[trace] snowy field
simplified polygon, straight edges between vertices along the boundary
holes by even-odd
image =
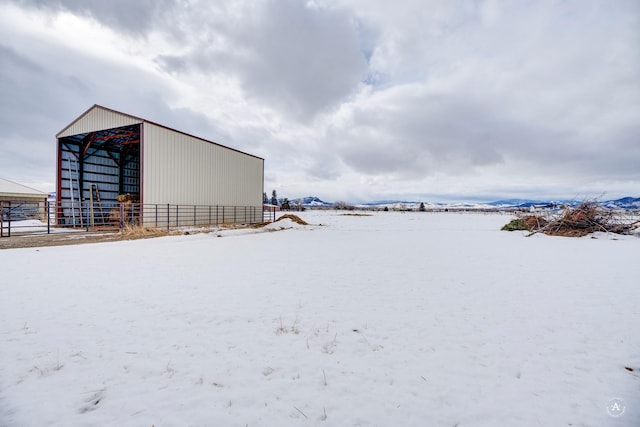
[[[240,230],[132,241],[0,251],[0,426],[410,426],[640,426],[640,237],[599,234],[595,238],[567,238],[498,231],[511,218],[507,215],[402,213],[382,212],[367,217],[316,211],[299,213],[311,226],[282,221],[268,227],[280,231]]]

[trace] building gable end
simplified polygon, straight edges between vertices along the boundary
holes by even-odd
[[[57,138],[61,138],[74,135],[112,128],[127,126],[144,122],[144,120],[140,118],[103,107],[99,105],[94,105],[82,114],[56,135]]]

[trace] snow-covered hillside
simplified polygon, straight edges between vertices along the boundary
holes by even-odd
[[[511,218],[507,215],[377,212],[370,216],[341,215],[333,211],[307,211],[299,214],[310,226],[281,221],[264,230],[224,230],[206,234],[73,246],[0,250],[0,425],[5,426],[452,426],[640,426],[640,307],[639,267],[640,237],[598,234],[596,238],[524,237],[522,233],[498,231]],[[611,402],[620,402],[626,411],[616,419],[606,411]]]
[[[384,209],[385,207],[392,210],[417,210],[422,203],[426,210],[442,210],[446,209],[457,210],[498,210],[521,209],[528,209],[532,207],[545,208],[559,207],[565,205],[572,206],[576,206],[583,202],[583,200],[577,199],[548,199],[544,200],[540,199],[504,199],[486,203],[478,202],[440,202],[436,203],[427,201],[422,202],[416,201],[382,200],[357,204],[353,204],[346,202],[341,202],[349,205],[353,205],[357,208],[372,209]],[[620,199],[610,200],[595,200],[605,208],[615,209],[636,210],[640,209],[640,198],[625,197]],[[306,208],[328,208],[333,207],[334,203],[330,202],[326,202],[314,196],[310,196],[289,201],[294,204],[298,202]],[[283,199],[279,200],[281,204]]]

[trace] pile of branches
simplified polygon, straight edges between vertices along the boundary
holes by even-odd
[[[594,202],[584,202],[575,207],[567,207],[559,214],[545,218],[539,215],[525,215],[504,226],[502,230],[527,230],[531,232],[528,236],[541,232],[548,235],[572,237],[581,237],[596,232],[607,232],[619,234],[631,234],[639,226],[640,221],[631,217],[627,214],[612,210],[606,209]]]
[[[548,224],[547,220],[541,216],[537,215],[522,215],[517,218],[509,222],[509,223],[502,227],[501,231],[513,231],[522,230],[531,231],[540,229]]]

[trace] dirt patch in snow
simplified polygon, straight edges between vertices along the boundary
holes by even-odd
[[[154,237],[159,235],[124,235],[118,232],[112,232],[108,233],[102,232],[97,233],[87,232],[82,233],[75,233],[32,235],[5,237],[0,239],[0,249],[28,248],[35,247],[39,247],[60,246],[111,241],[130,240]]]
[[[281,220],[288,219],[289,219],[294,222],[301,225],[308,225],[308,223],[296,215],[292,214],[285,214],[280,217],[275,221],[277,222]]]
[[[115,229],[91,231],[81,231],[65,233],[41,234],[14,234],[10,237],[0,238],[0,250],[5,249],[60,246],[115,241],[134,240],[168,236],[186,235],[202,233],[208,233],[222,229],[229,230],[252,228],[252,226],[241,224],[225,224],[214,229],[210,227],[204,227],[196,229],[173,229],[169,232],[165,230],[161,229],[138,227],[126,227],[121,231]]]

